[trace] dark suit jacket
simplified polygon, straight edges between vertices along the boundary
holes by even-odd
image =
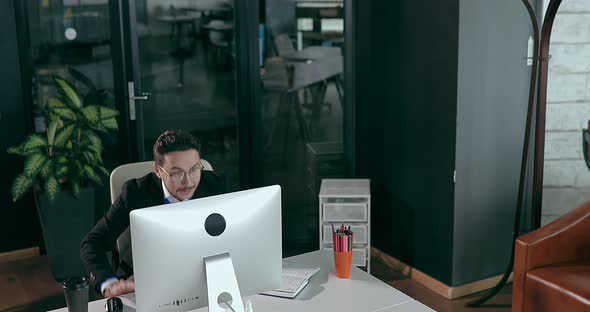
[[[152,172],[141,178],[128,180],[123,186],[121,194],[107,212],[84,239],[81,244],[81,259],[89,275],[91,281],[100,287],[99,283],[111,276],[116,275],[108,261],[106,252],[115,249],[117,239],[121,233],[127,229],[130,223],[129,214],[132,210],[154,206],[163,204],[164,196],[161,180]],[[203,170],[199,184],[193,195],[192,199],[224,193],[224,184],[222,179],[211,171]]]

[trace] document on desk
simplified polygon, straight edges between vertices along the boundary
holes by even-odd
[[[262,294],[287,298],[294,298],[308,283],[310,278],[320,270],[320,267],[300,264],[283,260],[282,267],[282,278],[281,287],[274,290],[261,293]]]

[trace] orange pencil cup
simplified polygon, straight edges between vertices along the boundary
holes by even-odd
[[[351,267],[352,263],[352,251],[344,252],[336,252],[335,250],[334,255],[335,269],[335,273],[338,278],[349,278],[350,276]]]

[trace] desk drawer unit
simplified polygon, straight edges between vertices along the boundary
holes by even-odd
[[[354,233],[353,252],[353,265],[365,268],[370,273],[370,183],[369,179],[322,179],[319,195],[319,232],[320,249],[333,249],[332,224],[338,229],[343,223],[347,228],[349,225]]]
[[[323,203],[323,219],[327,222],[331,221],[346,222],[367,222],[367,205],[362,203]]]

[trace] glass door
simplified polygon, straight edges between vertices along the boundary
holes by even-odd
[[[298,0],[294,1],[261,1],[262,9],[260,30],[264,39],[261,60],[260,103],[257,110],[262,126],[260,139],[263,143],[259,156],[265,165],[265,170],[261,172],[262,184],[278,184],[282,185],[283,255],[287,256],[317,250],[319,243],[319,221],[318,197],[322,178],[342,178],[346,176],[344,152],[344,64],[343,60],[345,7],[342,0]]]
[[[15,1],[19,23],[18,36],[22,43],[20,49],[24,80],[23,89],[31,92],[30,103],[25,103],[32,113],[34,122],[34,131],[38,133],[46,131],[45,111],[48,99],[59,94],[53,80],[55,74],[67,80],[77,89],[83,99],[84,105],[100,105],[121,110],[120,102],[124,101],[123,95],[117,93],[117,78],[123,75],[122,69],[117,64],[121,61],[117,56],[116,34],[111,26],[119,19],[114,15],[108,0],[43,0],[41,1]],[[100,133],[103,143],[103,160],[105,168],[110,171],[122,163],[129,161],[126,145],[126,125],[122,114],[119,120],[119,132]],[[110,193],[108,182],[95,188],[95,216],[101,216],[110,205]]]
[[[121,2],[123,40],[125,44],[126,91],[133,148],[137,160],[152,160],[152,146],[157,137],[164,131],[170,129],[181,129],[191,133],[201,141],[201,157],[209,161],[217,173],[223,174],[227,179],[230,190],[238,190],[240,178],[238,168],[239,152],[237,134],[237,109],[235,92],[236,52],[234,36],[234,8],[232,2],[223,0],[208,1],[182,0],[137,0]]]

